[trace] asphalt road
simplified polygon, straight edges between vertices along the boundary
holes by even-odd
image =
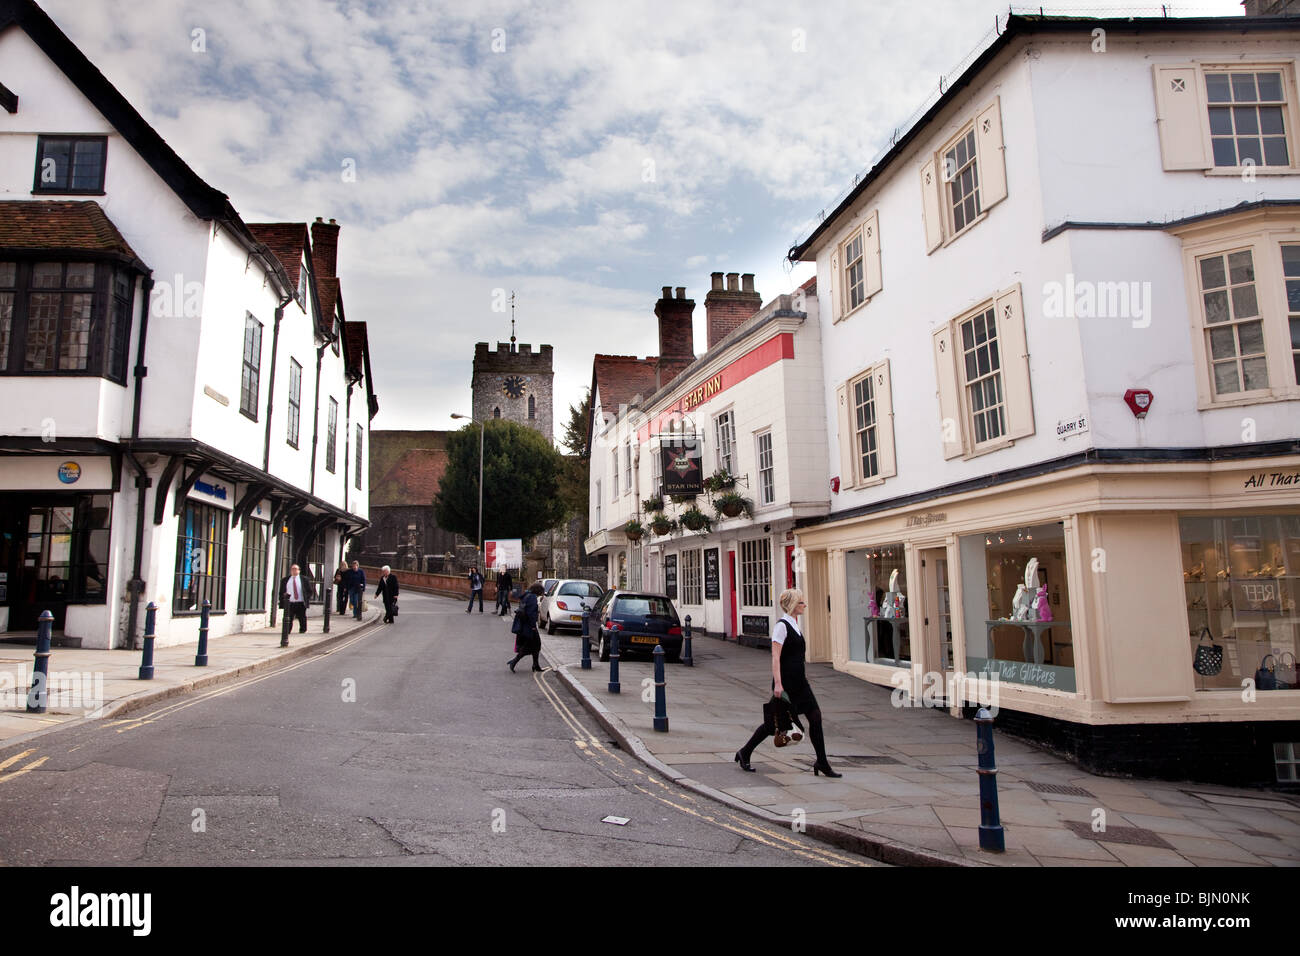
[[[489,612],[468,614],[453,600],[408,593],[397,623],[250,679],[169,701],[124,720],[91,722],[0,751],[0,763],[25,748],[44,761],[28,772],[0,774],[0,865],[206,864],[557,865],[872,865],[869,861],[731,811],[662,780],[611,744],[553,676],[529,674],[530,658],[513,674],[505,667],[511,640],[506,623]],[[623,827],[602,820],[610,815],[628,819]]]

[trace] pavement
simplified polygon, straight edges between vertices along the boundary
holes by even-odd
[[[308,631],[304,634],[292,631],[289,648],[280,648],[281,630],[278,626],[210,638],[207,666],[195,666],[196,645],[191,643],[154,648],[155,677],[146,681],[139,678],[142,651],[52,647],[51,651],[49,697],[46,714],[27,713],[26,704],[34,660],[34,646],[0,641],[0,747],[23,742],[51,730],[90,720],[119,718],[163,700],[265,670],[294,659],[319,652],[371,629],[382,619],[382,610],[373,603],[358,622],[349,614],[330,616],[330,633],[325,635],[319,607],[314,607],[308,617]]]
[[[751,757],[756,773],[742,772],[732,757],[762,720],[762,705],[770,696],[770,652],[709,638],[693,641],[695,666],[665,665],[668,732],[653,729],[653,663],[625,660],[620,663],[621,694],[608,692],[609,666],[592,659],[592,670],[581,670],[581,639],[569,631],[543,637],[544,653],[563,680],[622,747],[677,784],[772,822],[805,823],[807,834],[886,862],[904,865],[1177,867],[1220,866],[1300,866],[1300,798],[1289,794],[1208,784],[1091,775],[1065,758],[1003,733],[994,733],[998,791],[1006,850],[1000,854],[978,848],[980,813],[975,724],[929,708],[892,706],[892,688],[869,684],[820,664],[808,665],[809,678],[822,709],[828,758],[842,779],[814,778],[811,741],[778,749],[767,739]]]
[[[816,663],[807,668],[824,715],[828,757],[842,779],[813,777],[810,741],[779,750],[768,740],[753,755],[754,774],[744,773],[732,758],[761,720],[761,706],[770,693],[770,653],[709,638],[694,641],[695,667],[666,666],[669,731],[653,730],[653,664],[630,660],[621,662],[621,695],[608,692],[608,664],[580,670],[580,638],[569,632],[543,637],[544,653],[559,676],[622,748],[679,785],[770,822],[805,825],[808,835],[892,864],[961,866],[1300,866],[1300,799],[1293,795],[1217,785],[1089,775],[1068,760],[1005,734],[996,734],[999,800],[1007,851],[999,854],[978,849],[979,804],[974,724],[932,709],[892,707],[890,688],[871,685]],[[314,654],[380,627],[381,610],[371,607],[357,623],[348,615],[331,617],[331,634],[322,634],[320,614],[308,618],[308,634],[293,633],[289,649],[281,648],[279,627],[212,638],[207,667],[194,667],[194,644],[155,649],[155,679],[139,680],[140,651],[53,648],[49,712],[29,715],[24,708],[34,648],[0,642],[0,747],[14,745],[75,722],[119,718],[158,702]],[[24,770],[11,759],[0,763],[0,780]],[[505,639],[508,619],[499,622]]]

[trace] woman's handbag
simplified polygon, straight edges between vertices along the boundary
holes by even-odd
[[[1221,672],[1223,660],[1223,646],[1213,643],[1212,636],[1208,627],[1202,627],[1194,655],[1193,666],[1195,672],[1203,676],[1210,677],[1216,676]]]
[[[521,607],[515,612],[512,623],[511,630],[512,634],[520,635],[523,631],[523,611]]]
[[[1283,652],[1277,660],[1275,675],[1278,689],[1297,689],[1297,667],[1295,655],[1290,652]]]
[[[1265,655],[1254,676],[1255,687],[1259,690],[1271,690],[1278,689],[1278,683],[1276,671],[1275,657],[1271,653]],[[1269,660],[1274,660],[1274,666],[1269,666]]]
[[[780,697],[773,696],[763,707],[765,728],[774,736],[775,747],[785,747],[789,741],[789,732],[793,725],[789,711],[788,700],[784,694]]]
[[[397,600],[394,600],[391,605],[390,616],[394,618],[398,616],[399,609]]]

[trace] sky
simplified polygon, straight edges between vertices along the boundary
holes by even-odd
[[[399,0],[38,0],[59,26],[207,183],[228,194],[245,222],[335,220],[341,225],[338,268],[348,320],[367,322],[381,429],[450,429],[452,412],[469,413],[474,343],[508,341],[512,291],[519,342],[554,346],[556,438],[589,384],[594,353],[647,356],[658,353],[654,305],[663,286],[684,286],[695,302],[695,350],[705,351],[704,301],[712,272],[752,272],[765,303],[812,276],[811,263],[787,264],[785,254],[839,198],[903,123],[969,54],[986,44],[1005,3],[978,1],[759,0],[738,6],[713,0],[578,0],[566,2]],[[1047,13],[1159,15],[1159,7],[1057,2]],[[1175,15],[1241,15],[1237,0],[1171,6]]]

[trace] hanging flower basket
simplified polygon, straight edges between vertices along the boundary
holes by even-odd
[[[634,542],[639,541],[642,537],[644,533],[644,526],[638,521],[634,519],[624,526],[624,532],[629,541]]]
[[[743,513],[752,514],[749,502],[742,496],[734,492],[728,492],[719,496],[714,503],[715,511],[729,518],[737,517]]]
[[[673,522],[665,515],[661,513],[654,516],[649,525],[656,536],[664,536],[670,533],[673,527]]]
[[[670,496],[671,501],[676,504],[691,504],[696,500],[696,495],[692,494],[675,494]]]
[[[663,510],[664,504],[662,495],[656,494],[642,501],[643,510],[648,513],[658,512]]]
[[[711,492],[716,493],[729,490],[734,488],[737,480],[729,472],[724,469],[720,469],[704,480],[703,485]]]
[[[681,514],[680,521],[682,526],[691,531],[697,531],[708,528],[710,524],[709,518],[695,506]]]

